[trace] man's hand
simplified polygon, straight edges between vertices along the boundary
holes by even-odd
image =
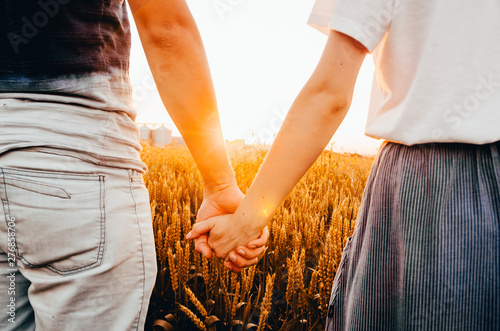
[[[217,216],[234,213],[241,202],[244,196],[243,194],[236,185],[232,185],[216,190],[212,193],[206,193],[203,201],[198,211],[196,222],[202,222],[212,217]],[[212,255],[212,251],[208,244],[208,233],[202,235],[195,240],[195,249],[206,257],[211,259]]]
[[[236,265],[238,268],[251,266],[257,263],[260,255],[265,252],[265,244],[269,235],[267,227],[262,230],[254,229],[249,224],[243,224],[234,214],[213,217],[195,225],[192,231],[187,235],[186,239],[195,239],[206,235],[210,232],[208,240],[208,245],[214,252],[217,257],[226,259],[225,266],[234,271],[239,271],[231,267]]]

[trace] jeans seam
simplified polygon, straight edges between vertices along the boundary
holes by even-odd
[[[6,225],[8,226],[8,221],[11,217],[10,216],[10,207],[8,199],[7,190],[5,180],[3,180],[3,190],[0,190],[0,198],[2,201],[3,208],[4,212],[4,217]],[[0,167],[2,178],[3,179],[5,178],[4,169],[5,168]],[[15,242],[15,246],[16,253],[18,250],[17,243],[17,239]]]
[[[6,167],[2,169],[2,175],[21,176],[33,178],[60,178],[76,180],[97,181],[95,178],[95,174],[79,174],[67,173],[57,170],[58,174],[54,174],[54,172],[37,171],[21,169],[23,170],[20,170]]]
[[[133,200],[136,217],[139,233],[142,261],[142,293],[139,313],[135,321],[135,330],[139,330],[139,323],[142,315],[145,291],[145,282],[146,272],[144,251],[143,242],[143,238],[141,226],[139,216],[138,218],[137,203],[133,191],[132,185],[132,181],[129,179],[129,186],[131,195]],[[130,169],[128,172],[129,176],[132,177],[132,173]]]
[[[71,199],[71,195],[65,188],[57,186],[49,185],[44,183],[38,182],[31,180],[24,180],[19,178],[15,178],[3,176],[3,180],[4,184],[28,191],[49,196],[56,197],[63,199]],[[50,189],[50,192],[46,191],[42,191],[40,188]],[[39,187],[35,188],[29,186],[29,184],[34,185]]]
[[[3,189],[5,197],[5,200],[2,196],[2,204],[4,205],[4,212],[6,212],[10,217],[10,207],[8,203],[8,199],[7,192],[6,183],[7,182],[3,181],[4,186]],[[4,168],[0,168],[1,169],[2,179],[6,178],[5,177]],[[5,207],[6,205],[7,207],[6,209]]]

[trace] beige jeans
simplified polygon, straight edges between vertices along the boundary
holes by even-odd
[[[0,222],[0,330],[76,330],[143,330],[150,297],[156,277],[156,258],[148,192],[142,180],[142,174],[137,171],[96,165],[65,154],[62,150],[43,148],[33,148],[12,151],[0,156],[0,194],[3,210],[3,218]]]

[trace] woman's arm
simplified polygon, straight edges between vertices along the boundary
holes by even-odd
[[[285,198],[322,152],[343,120],[350,106],[353,92],[358,73],[367,52],[366,48],[350,37],[335,31],[331,31],[322,57],[314,73],[296,99],[285,120],[254,182],[234,215],[215,218],[195,226],[189,238],[193,238],[210,230],[209,245],[218,257],[225,257],[230,252],[256,238],[272,217]],[[236,257],[230,256],[232,260]]]

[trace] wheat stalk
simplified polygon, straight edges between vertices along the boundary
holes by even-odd
[[[276,274],[271,275],[267,275],[265,295],[261,305],[259,321],[258,327],[257,331],[262,331],[264,328],[267,322],[271,308],[272,301],[272,294],[273,294],[275,278]]]
[[[169,266],[170,273],[172,286],[174,292],[177,292],[178,286],[178,276],[177,269],[175,265],[172,250],[173,249],[169,248],[167,253]]]
[[[178,304],[179,308],[200,330],[207,331],[207,330],[203,322],[188,308],[180,304]]]
[[[204,307],[194,294],[189,287],[185,286],[185,290],[190,300],[194,305],[199,312],[206,318],[208,317],[208,313]]]

